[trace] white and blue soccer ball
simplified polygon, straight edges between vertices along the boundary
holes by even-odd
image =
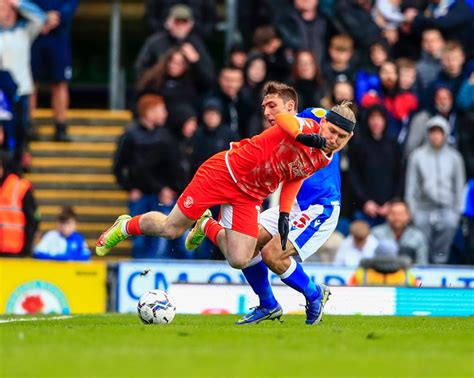
[[[176,308],[166,292],[158,289],[145,292],[139,299],[137,309],[138,315],[142,322],[146,324],[166,324],[171,323],[175,316],[176,312]]]

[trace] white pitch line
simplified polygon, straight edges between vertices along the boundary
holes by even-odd
[[[67,315],[63,316],[57,316],[42,318],[35,317],[23,318],[14,318],[2,320],[0,318],[0,323],[20,322],[31,321],[53,320],[58,320],[67,319],[73,317],[70,315]]]

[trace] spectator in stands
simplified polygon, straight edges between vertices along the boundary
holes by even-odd
[[[12,163],[8,157],[7,153],[0,151],[0,257],[23,257],[31,254],[33,239],[38,226],[38,219],[37,208],[31,184],[28,180],[20,177],[12,172]]]
[[[336,35],[331,38],[328,51],[328,60],[322,63],[321,67],[324,79],[331,85],[337,81],[345,80],[354,83],[355,77],[355,69],[351,60],[354,52],[354,47],[352,38],[349,35],[343,34],[341,35]]]
[[[474,178],[471,178],[468,182],[466,188],[465,203],[463,211],[464,221],[465,225],[464,229],[465,245],[465,263],[470,265],[474,265]]]
[[[222,105],[217,98],[208,98],[203,104],[202,123],[196,132],[193,139],[193,155],[191,160],[193,165],[192,170],[194,173],[202,163],[217,152],[222,151],[228,148],[230,142],[238,140],[238,135],[222,122]]]
[[[445,43],[445,42],[441,33],[438,29],[430,29],[423,30],[422,36],[421,49],[421,56],[416,65],[417,71],[417,76],[419,80],[423,95],[430,86],[437,78],[442,69],[441,58]]]
[[[325,97],[321,99],[321,105],[327,109],[329,109],[333,106],[340,103],[344,100],[352,102],[352,110],[356,111],[354,103],[355,102],[354,97],[354,88],[352,84],[348,81],[343,78],[341,80],[337,80],[332,86],[331,90]]]
[[[144,16],[146,24],[150,33],[160,32],[164,30],[166,22],[166,18],[171,8],[177,4],[186,5],[191,9],[195,23],[193,30],[194,33],[207,40],[213,33],[217,20],[216,8],[212,0],[146,0]]]
[[[73,18],[80,0],[36,0],[34,1],[46,14],[46,21],[41,30],[41,34],[33,44],[31,54],[31,64],[36,87],[32,97],[32,109],[36,108],[37,104],[37,95],[39,83],[46,82],[50,84],[51,88],[51,106],[53,110],[53,118],[55,126],[55,135],[54,137],[56,141],[69,141],[67,134],[67,110],[69,106],[69,100],[68,81],[72,77],[70,35],[70,30]]]
[[[372,17],[373,21],[377,24],[382,31],[389,30],[397,30],[401,23],[405,21],[405,17],[400,8],[401,0],[376,0],[371,12]]]
[[[380,39],[381,34],[381,30],[373,20],[371,14],[372,2],[368,0],[340,0],[336,2],[336,17],[332,20],[336,27],[336,29],[343,33],[350,35],[358,48],[362,56],[366,55],[371,45],[375,42]]]
[[[183,102],[192,104],[197,109],[199,105],[199,96],[211,89],[214,83],[213,78],[201,64],[194,63],[190,63],[187,59],[182,47],[173,47],[166,52],[155,65],[145,71],[138,81],[137,86],[138,97],[145,93],[152,93],[164,96],[166,106],[171,112],[173,108]]]
[[[205,72],[210,79],[207,80],[212,82],[215,75],[213,62],[201,38],[195,34],[191,34],[194,26],[194,18],[191,9],[186,5],[182,5],[178,4],[171,7],[165,23],[165,30],[154,34],[147,39],[139,54],[135,66],[137,79],[139,79],[145,70],[156,64],[161,56],[172,47],[180,47],[188,62],[192,65],[200,66],[199,72]]]
[[[460,111],[465,112],[474,111],[474,70],[470,75],[468,79],[464,80],[458,93],[457,100],[456,98],[457,107]]]
[[[404,92],[410,92],[418,98],[420,97],[421,91],[417,76],[416,65],[415,61],[407,58],[399,58],[396,62],[399,75],[399,82],[400,90]]]
[[[216,97],[221,101],[223,108],[222,114],[223,118],[223,123],[229,126],[232,131],[237,133],[241,136],[246,134],[245,115],[246,107],[240,92],[244,82],[243,73],[240,69],[230,66],[224,66],[219,73],[218,84],[218,88],[208,97]]]
[[[14,126],[13,117],[14,119],[14,110],[13,106],[16,96],[17,86],[9,72],[0,69],[0,151],[9,151],[11,146],[14,145],[15,136],[15,131],[19,131]]]
[[[417,280],[413,273],[409,270],[411,263],[410,259],[402,255],[397,244],[393,240],[389,239],[380,241],[376,249],[372,258],[365,258],[360,261],[359,267],[349,281],[349,285],[354,286],[418,286]]]
[[[29,98],[33,91],[33,83],[30,62],[30,52],[31,46],[34,40],[39,34],[45,20],[45,15],[38,6],[27,0],[20,1],[12,0],[0,0],[0,69],[8,71],[17,85],[17,89],[14,107],[14,118],[9,128],[15,131],[16,135],[14,139],[15,149],[14,157],[15,163],[20,163],[25,158],[24,153],[24,149],[27,144],[27,134],[29,127]]]
[[[267,73],[266,62],[263,55],[257,52],[253,52],[248,55],[248,58],[244,68],[244,84],[241,90],[241,97],[246,106],[245,118],[243,122],[246,126],[245,133],[242,137],[250,137],[259,133],[263,130],[262,125],[262,110],[261,103],[262,99],[261,94]]]
[[[180,153],[180,162],[184,173],[183,177],[184,178],[186,185],[191,177],[193,149],[193,139],[198,127],[197,118],[198,114],[190,104],[182,103],[172,109],[168,118],[167,126],[174,136],[178,143],[177,143],[176,147]]]
[[[293,57],[284,46],[282,39],[276,29],[272,26],[262,26],[257,28],[253,37],[253,43],[254,49],[264,55],[267,65],[267,80],[271,80],[284,82],[288,80],[290,75],[290,68]]]
[[[434,105],[432,109],[420,111],[413,117],[408,130],[408,134],[404,148],[404,154],[407,158],[416,148],[421,146],[426,140],[426,129],[427,123],[433,116],[441,116],[447,120],[449,127],[449,133],[447,136],[447,142],[452,145],[454,145],[456,141],[456,127],[457,115],[454,108],[453,94],[448,87],[441,85],[434,91]]]
[[[298,94],[298,110],[301,111],[304,109],[317,106],[325,94],[326,89],[322,79],[318,63],[313,53],[309,50],[298,50],[295,55],[295,60],[292,69],[292,79],[290,83],[297,92]]]
[[[228,65],[231,66],[244,70],[245,64],[247,60],[247,52],[244,47],[243,44],[239,43],[234,43],[231,47],[228,56]]]
[[[351,266],[357,266],[363,258],[372,258],[378,243],[377,239],[370,233],[370,229],[367,222],[360,220],[355,220],[350,227],[350,234],[341,244],[337,252],[334,262],[337,264]]]
[[[366,66],[357,71],[355,80],[356,100],[359,105],[362,98],[369,90],[381,91],[379,73],[381,65],[387,61],[389,52],[388,51],[388,46],[385,41],[381,39],[381,40],[375,42],[369,47],[370,56],[369,54],[370,61]]]
[[[458,123],[459,139],[458,137],[460,151],[464,159],[466,166],[467,178],[474,178],[474,96],[474,71],[468,79],[464,81],[458,94],[457,103],[459,111]]]
[[[349,174],[351,185],[356,203],[361,212],[358,216],[369,222],[372,226],[383,222],[388,213],[389,201],[401,193],[401,153],[397,142],[387,135],[387,116],[385,108],[380,105],[375,105],[367,110],[367,132],[360,135],[349,150],[350,169]]]
[[[414,223],[425,235],[429,244],[429,261],[433,263],[444,263],[448,261],[450,248],[454,235],[458,227],[463,199],[462,193],[465,182],[464,163],[459,152],[445,143],[449,130],[449,126],[445,118],[437,116],[429,120],[427,124],[428,142],[415,150],[409,158],[406,179],[406,200],[414,219]]]
[[[405,202],[399,199],[393,199],[388,203],[387,222],[377,226],[372,229],[372,234],[380,241],[389,239],[397,243],[399,250],[403,252],[406,256],[410,256],[412,262],[418,264],[428,264],[428,247],[425,235],[419,230],[411,224],[411,215]]]
[[[363,108],[368,108],[373,105],[378,104],[383,104],[387,110],[389,116],[388,129],[388,135],[396,139],[402,144],[406,136],[406,131],[408,123],[414,111],[418,110],[418,101],[415,95],[409,92],[404,92],[400,90],[399,83],[399,76],[396,64],[392,61],[387,61],[381,65],[380,71],[381,91],[377,93],[376,91],[370,91],[362,97],[361,104]]]
[[[327,22],[325,18],[318,10],[319,0],[293,0],[293,6],[287,12],[283,12],[276,18],[275,23],[284,42],[285,46],[289,47],[294,50],[309,50],[314,56],[318,65],[322,63],[325,57],[326,45]]]
[[[431,28],[439,29],[447,40],[459,40],[467,51],[471,51],[472,47],[472,34],[473,12],[465,0],[448,1],[430,0],[430,3],[423,13],[414,8],[409,8],[405,10],[405,16],[408,22],[412,23],[412,30],[416,33],[420,33],[425,30]]]
[[[34,249],[33,253],[33,257],[39,259],[54,260],[69,261],[67,260],[84,261],[89,260],[91,256],[91,252],[87,246],[86,241],[83,235],[77,231],[77,215],[71,207],[65,205],[61,210],[57,217],[56,230],[52,230],[44,234],[39,243]]]
[[[130,213],[132,216],[146,211],[162,211],[160,203],[169,207],[174,204],[176,196],[184,187],[182,167],[180,163],[181,158],[176,147],[176,141],[165,125],[168,116],[163,97],[147,93],[138,100],[138,119],[120,138],[114,158],[113,171],[119,185],[128,192]],[[165,243],[158,238],[145,237],[132,239],[132,256],[136,258],[145,258],[162,257],[165,251],[158,248]]]
[[[432,85],[432,88],[441,85],[448,86],[452,92],[455,99],[463,82],[463,81],[469,77],[474,70],[474,62],[470,61],[465,64],[465,53],[460,43],[455,41],[448,41],[446,44],[442,54],[442,70],[435,81]],[[434,89],[431,89],[430,94],[432,95]]]

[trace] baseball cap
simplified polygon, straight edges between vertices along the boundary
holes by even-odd
[[[170,8],[170,9],[168,17],[170,17],[178,19],[185,19],[189,21],[194,21],[193,14],[191,9],[189,6],[182,4],[177,4]]]

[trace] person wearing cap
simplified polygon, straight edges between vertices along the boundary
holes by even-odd
[[[145,70],[151,67],[158,62],[159,58],[164,54],[172,47],[180,47],[195,74],[205,76],[207,82],[213,82],[215,79],[214,64],[204,43],[200,36],[192,33],[194,25],[194,17],[190,7],[183,4],[177,4],[170,8],[165,24],[165,30],[157,32],[147,39],[138,56],[135,64],[136,76],[139,79]]]
[[[466,181],[465,177],[464,164],[462,157],[458,151],[446,143],[447,136],[449,131],[449,125],[445,118],[436,115],[427,122],[427,143],[416,149],[409,157],[406,177],[405,198],[414,219],[414,223],[425,235],[428,241],[429,259],[430,263],[448,263],[449,254],[452,241],[458,227],[463,201],[463,188]]]
[[[145,0],[145,7],[144,18],[149,31],[153,33],[164,30],[166,18],[169,13],[170,8],[177,4],[187,5],[191,8],[193,16],[195,20],[195,26],[192,33],[196,33],[205,39],[208,39],[213,33],[217,19],[216,9],[213,0]]]
[[[218,98],[209,98],[204,102],[202,114],[201,123],[193,139],[193,153],[191,161],[193,165],[192,170],[194,173],[202,163],[217,152],[225,150],[232,141],[238,141],[238,134],[230,129],[227,125],[223,123],[222,112],[222,104]]]

